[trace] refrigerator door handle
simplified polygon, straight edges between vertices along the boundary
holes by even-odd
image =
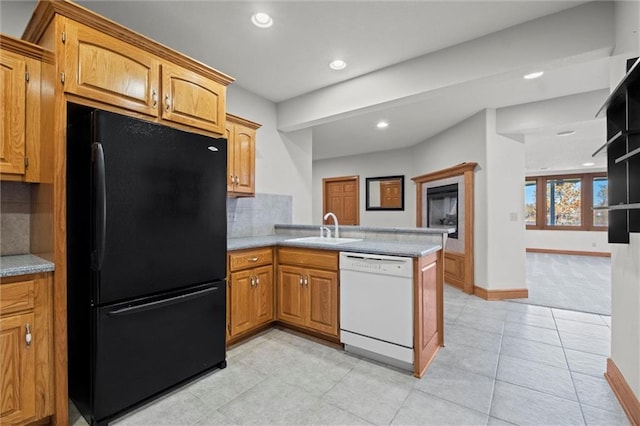
[[[92,255],[92,266],[95,271],[100,271],[103,265],[106,239],[106,188],[105,165],[104,152],[101,144],[95,141],[92,145],[92,155],[93,177],[95,188],[95,209],[96,213],[95,218],[95,244]]]
[[[219,290],[219,286],[215,286],[194,292],[173,297],[144,304],[122,308],[107,313],[108,316],[122,316],[136,314],[142,312],[161,308],[179,303],[185,302]]]

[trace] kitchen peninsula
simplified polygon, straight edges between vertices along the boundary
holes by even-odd
[[[277,323],[332,342],[340,342],[340,287],[338,253],[361,253],[408,258],[412,260],[412,305],[405,309],[413,312],[413,361],[413,375],[421,378],[430,362],[444,342],[443,325],[443,251],[450,228],[380,228],[353,226],[340,226],[340,235],[346,242],[337,244],[333,238],[319,238],[319,226],[305,225],[274,225],[274,235],[228,239],[228,252],[227,341],[231,345]]]

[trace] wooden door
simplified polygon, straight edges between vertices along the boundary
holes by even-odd
[[[359,176],[351,176],[345,177],[327,178],[323,179],[323,216],[329,212],[333,212],[337,217],[340,225],[359,225]],[[323,222],[331,224],[331,220]]]
[[[66,27],[65,56],[65,75],[64,90],[86,98],[106,103],[151,116],[157,116],[160,102],[159,71],[159,60],[154,56],[122,41],[81,24],[68,21]]]
[[[255,130],[249,128],[235,123],[234,128],[234,173],[236,177],[234,189],[234,192],[253,194],[255,190]]]
[[[256,326],[273,320],[274,313],[273,298],[273,267],[270,265],[253,269],[256,284],[253,290],[255,302],[255,317],[254,321]]]
[[[305,272],[303,269],[284,265],[278,267],[277,292],[277,316],[279,320],[302,326],[305,326],[305,294],[303,284],[303,276]]]
[[[0,357],[2,361],[0,367],[0,424],[20,424],[28,419],[32,419],[35,415],[36,398],[35,385],[36,381],[35,352],[34,343],[27,345],[26,339],[27,323],[31,329],[34,324],[34,315],[33,312],[8,316],[0,318]]]
[[[25,155],[26,133],[26,80],[25,76],[26,64],[24,57],[7,51],[2,51],[0,58],[1,73],[0,92],[0,172],[4,173],[19,174],[25,174],[25,165],[24,161]]]
[[[245,270],[231,273],[230,300],[230,335],[234,336],[252,328],[254,324],[254,303],[252,303],[254,291],[252,284],[252,270]]]
[[[397,208],[402,207],[401,194],[400,180],[392,180],[388,181],[380,181],[381,207],[386,208]]]
[[[181,67],[172,64],[162,63],[162,118],[168,120],[210,131],[221,135],[225,133],[225,113],[226,107],[225,100],[226,86]]]
[[[309,269],[307,272],[308,283],[306,286],[308,300],[307,304],[308,313],[306,326],[321,332],[337,336],[338,334],[338,277],[336,272]]]

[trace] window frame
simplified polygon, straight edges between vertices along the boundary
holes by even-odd
[[[607,231],[608,226],[594,226],[593,221],[593,182],[594,178],[608,177],[606,172],[567,174],[553,175],[531,176],[525,177],[525,184],[532,181],[536,182],[536,225],[526,225],[526,230],[553,230],[586,231]],[[580,211],[581,219],[581,226],[569,226],[547,225],[546,220],[546,210],[547,182],[551,180],[564,179],[574,179],[579,177],[581,189],[580,195],[581,199],[581,207]]]

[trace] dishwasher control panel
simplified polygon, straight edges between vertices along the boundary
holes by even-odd
[[[381,255],[362,253],[340,252],[340,269],[343,270],[366,272],[374,274],[389,275],[403,277],[413,277],[413,259],[408,257]]]

